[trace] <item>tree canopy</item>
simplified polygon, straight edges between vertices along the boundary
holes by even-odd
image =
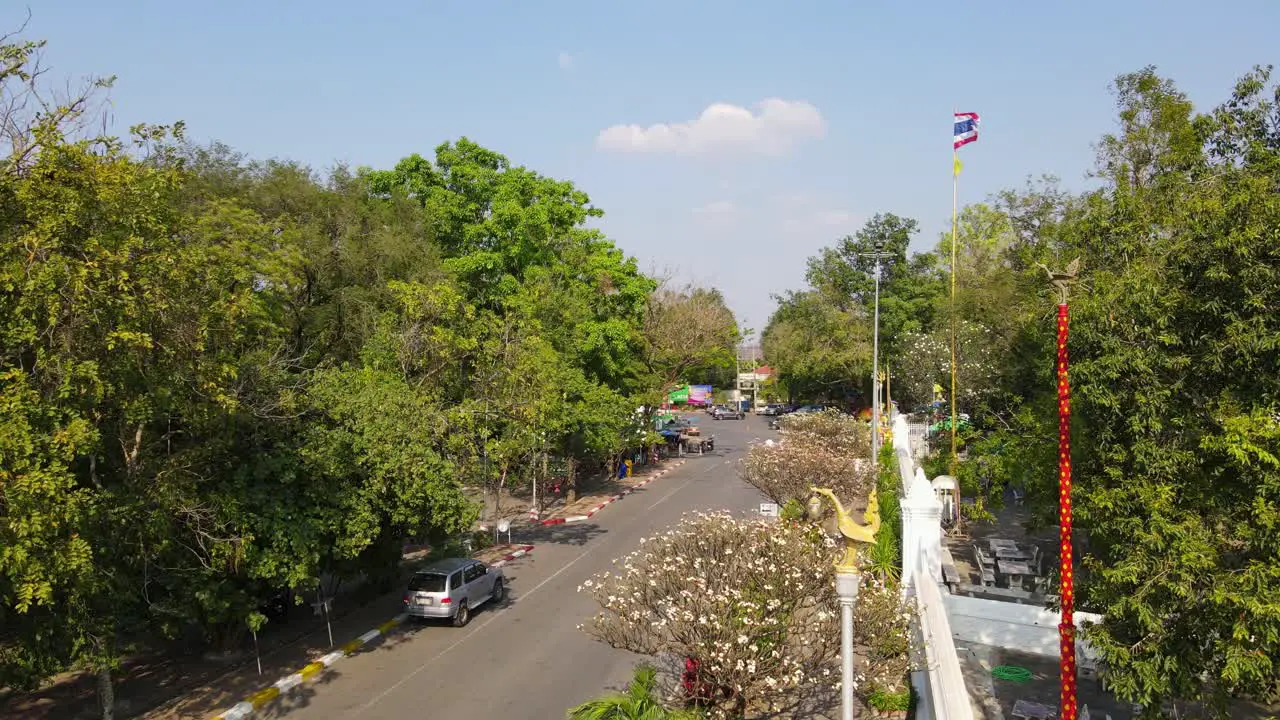
[[[897,260],[881,292],[882,348],[895,371],[893,394],[911,406],[929,400],[934,382],[946,387],[950,371],[950,322],[957,323],[959,408],[973,415],[974,429],[964,435],[969,460],[960,465],[961,483],[972,494],[986,480],[996,503],[1005,487],[1024,489],[1037,524],[1057,523],[1054,293],[1043,268],[1060,269],[1078,257],[1084,266],[1070,299],[1074,498],[1082,568],[1077,580],[1082,606],[1105,617],[1086,634],[1102,656],[1107,687],[1156,713],[1164,701],[1198,701],[1224,714],[1230,698],[1273,699],[1280,694],[1280,499],[1280,144],[1280,92],[1266,67],[1248,72],[1220,106],[1200,113],[1172,81],[1146,68],[1116,79],[1117,130],[1099,141],[1094,189],[1070,194],[1049,178],[1004,192],[959,212],[955,308],[948,294],[949,232],[935,251]],[[782,299],[765,335],[770,362],[813,396],[823,386],[869,375],[865,250],[866,240],[894,236],[880,217],[852,239],[847,238],[810,262],[809,289]]]
[[[93,81],[65,102],[43,94],[35,44],[9,38],[0,43],[0,85],[4,92],[0,170],[0,578],[0,685],[26,689],[65,669],[86,668],[105,677],[138,646],[199,630],[212,648],[232,648],[243,640],[247,619],[280,588],[313,589],[322,575],[361,573],[376,580],[393,578],[405,539],[437,541],[470,529],[482,510],[475,493],[494,491],[549,455],[571,465],[600,463],[637,443],[636,409],[687,368],[730,359],[738,328],[717,290],[665,290],[588,221],[602,214],[572,182],[545,177],[465,138],[439,145],[431,158],[412,153],[389,170],[336,168],[323,175],[289,161],[252,161],[223,146],[186,141],[183,126],[137,126],[127,140],[94,133],[89,122],[108,81]]]

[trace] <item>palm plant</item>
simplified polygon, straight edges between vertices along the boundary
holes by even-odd
[[[569,720],[695,720],[701,717],[700,713],[684,710],[672,710],[665,707],[657,696],[657,672],[653,665],[644,663],[636,667],[633,678],[625,692],[609,694],[589,701],[571,709],[568,714]]]
[[[865,556],[867,569],[875,575],[883,582],[895,582],[899,580],[901,575],[901,556],[899,539],[897,534],[891,530],[887,533],[883,527],[876,537],[876,542],[868,548]]]

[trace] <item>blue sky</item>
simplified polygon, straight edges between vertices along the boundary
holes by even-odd
[[[955,109],[982,113],[982,138],[962,151],[961,203],[1022,183],[1028,175],[1056,174],[1070,187],[1082,187],[1093,160],[1092,142],[1114,126],[1109,83],[1115,75],[1153,63],[1204,108],[1226,97],[1235,78],[1255,64],[1280,63],[1280,1],[1228,0],[1212,5],[1184,0],[953,3],[769,2],[381,2],[277,1],[198,3],[37,0],[26,35],[49,40],[46,61],[57,75],[117,74],[113,113],[117,131],[137,122],[186,121],[192,139],[222,141],[255,157],[288,157],[323,169],[337,162],[387,167],[402,156],[465,135],[547,175],[572,179],[607,213],[601,227],[644,266],[720,287],[746,326],[761,330],[773,307],[770,294],[802,286],[805,259],[881,210],[915,217],[924,228],[914,247],[931,248],[950,216],[950,113]],[[0,8],[0,28],[15,28],[25,14],[16,0]],[[602,131],[634,124],[642,131]]]

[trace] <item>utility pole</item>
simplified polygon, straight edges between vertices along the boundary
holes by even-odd
[[[879,301],[882,258],[891,257],[889,253],[884,252],[884,240],[878,240],[875,245],[875,251],[871,253],[859,253],[863,256],[875,258],[874,278],[875,282],[873,332],[872,413],[871,452],[871,460],[873,468],[878,466],[880,422],[880,384],[878,360],[878,345]]]

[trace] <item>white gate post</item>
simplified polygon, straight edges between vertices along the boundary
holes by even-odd
[[[902,589],[905,597],[914,589],[917,571],[923,571],[925,576],[939,584],[943,581],[941,567],[942,507],[922,469],[917,467],[906,495],[901,502],[903,529],[902,547],[903,557]]]

